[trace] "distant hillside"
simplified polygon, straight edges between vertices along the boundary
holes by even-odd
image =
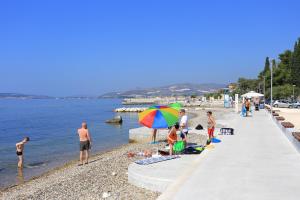
[[[51,97],[43,95],[31,95],[16,93],[0,93],[0,99],[51,99],[54,97]]]
[[[140,89],[130,90],[122,92],[113,92],[104,94],[99,97],[102,98],[119,98],[134,97],[143,96],[141,97],[150,96],[148,97],[155,96],[168,96],[179,95],[177,96],[184,95],[202,95],[206,93],[209,93],[214,92],[227,86],[224,84],[217,84],[213,83],[203,84],[194,84],[186,83],[184,84],[176,84],[167,86],[159,87],[144,89]]]

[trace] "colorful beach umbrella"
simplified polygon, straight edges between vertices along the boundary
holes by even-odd
[[[147,127],[152,128],[158,129],[163,128],[167,128],[172,126],[176,124],[176,122],[178,122],[179,113],[177,109],[171,108],[167,106],[153,106],[151,107],[139,114],[139,123]]]
[[[183,106],[181,103],[177,102],[175,103],[169,104],[169,107],[173,108],[179,111]]]

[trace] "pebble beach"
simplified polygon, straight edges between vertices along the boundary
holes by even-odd
[[[38,177],[33,178],[23,184],[10,187],[1,191],[0,195],[0,199],[84,199],[155,199],[161,194],[133,186],[127,182],[127,172],[129,164],[137,160],[142,159],[142,157],[137,156],[130,158],[127,156],[128,152],[139,152],[156,147],[159,149],[164,149],[166,142],[161,142],[154,145],[133,143],[127,144],[106,152],[102,152],[93,156],[90,160],[89,164],[77,167],[78,161],[71,161],[63,166],[50,171]],[[192,117],[189,122],[191,127],[201,124],[205,126],[206,120],[205,110],[199,110],[195,111],[189,111]],[[224,114],[230,111],[225,109],[212,109],[217,119],[221,119]],[[188,141],[197,142],[198,138],[196,134],[188,134]]]

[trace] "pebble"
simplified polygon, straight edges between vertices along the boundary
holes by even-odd
[[[160,193],[150,191],[132,185],[128,183],[128,172],[127,170],[130,163],[142,158],[138,156],[131,158],[126,157],[128,152],[139,152],[148,149],[152,150],[154,146],[163,150],[166,144],[165,142],[161,142],[154,145],[133,143],[121,146],[110,151],[93,156],[90,160],[90,164],[79,167],[75,161],[65,166],[47,173],[24,184],[0,191],[0,199],[11,200],[21,200],[30,199],[34,200],[47,199],[58,199],[62,200],[73,199],[101,199],[108,195],[107,199],[124,199],[129,200],[142,199],[153,200],[157,199]],[[194,125],[206,122],[206,116],[204,111],[199,117],[189,120]],[[195,142],[199,141],[199,136],[196,134],[188,134],[188,140]],[[215,111],[214,112],[217,116],[217,120],[219,117]]]

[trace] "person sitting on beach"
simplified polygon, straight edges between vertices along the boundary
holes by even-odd
[[[25,137],[21,142],[17,143],[16,144],[16,153],[19,159],[18,163],[18,167],[20,168],[23,168],[23,159],[24,161],[23,155],[24,149],[24,145],[30,140],[29,137]]]
[[[79,130],[78,128],[78,132],[80,143],[80,164],[78,165],[83,165],[83,155],[85,152],[85,164],[88,164],[89,152],[89,151],[91,147],[91,138],[87,127],[87,123],[83,121],[82,126]]]
[[[207,123],[207,127],[208,131],[209,141],[211,141],[214,136],[214,131],[216,124],[214,117],[212,115],[212,111],[207,111],[207,116],[208,118]]]
[[[180,128],[181,132],[180,136],[184,142],[185,147],[187,142],[188,126],[188,115],[187,117],[185,109],[181,109],[179,113],[180,119]]]
[[[156,139],[157,129],[153,129],[152,131],[151,140],[151,144],[155,144],[156,143]]]
[[[167,138],[170,150],[169,151],[169,155],[173,155],[173,147],[174,145],[177,140],[177,132],[179,129],[179,125],[177,122],[171,129],[168,134],[168,138]]]

